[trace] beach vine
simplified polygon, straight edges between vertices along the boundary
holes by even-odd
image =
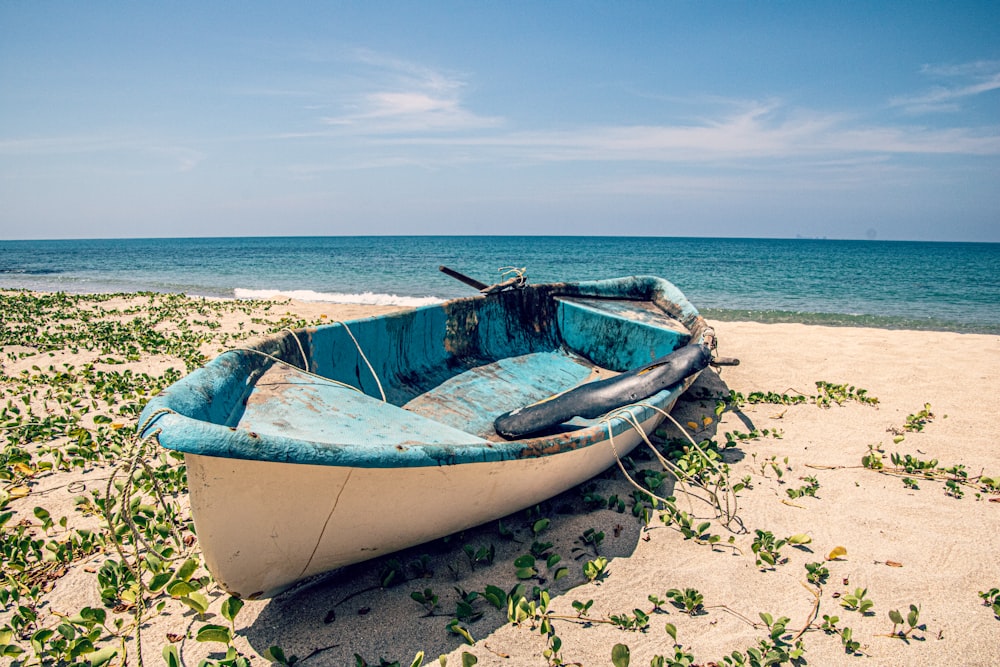
[[[181,455],[159,449],[152,439],[136,441],[136,419],[150,397],[184,375],[174,365],[190,370],[234,342],[307,322],[281,313],[281,303],[195,299],[175,294],[38,294],[0,289],[2,368],[0,372],[0,602],[0,656],[22,665],[84,665],[125,664],[132,657],[142,665],[141,632],[144,620],[177,603],[204,619],[214,598],[224,597],[202,567],[186,504],[186,474]],[[104,608],[86,606],[68,615],[47,608],[46,597],[72,569],[82,565],[92,576]],[[192,635],[197,642],[222,642],[228,649],[218,664],[243,665],[250,662],[231,644],[235,630],[232,622],[242,603],[231,597],[221,604],[220,613],[231,622],[227,627],[204,622]],[[47,493],[72,492],[73,516],[56,516],[43,505]],[[138,372],[129,366],[142,359],[157,360],[158,371]],[[221,331],[218,320],[226,315],[241,319],[235,331]],[[169,644],[163,657],[167,664],[181,664],[175,645]],[[60,473],[70,474],[73,481],[62,488],[46,485]],[[64,362],[67,354],[84,361]]]
[[[282,666],[303,662],[329,647],[299,657],[275,645],[256,654],[238,624],[245,602],[222,591],[204,568],[186,502],[187,477],[181,456],[158,449],[153,439],[136,441],[138,415],[150,397],[226,347],[269,332],[315,324],[289,314],[277,303],[194,299],[176,295],[44,295],[1,290],[0,377],[0,658],[20,667],[56,665],[190,664],[191,645],[201,647],[202,666],[246,667],[263,659]],[[879,407],[878,399],[853,385],[817,382],[815,392],[763,391],[712,397],[714,408],[682,425],[665,427],[651,443],[620,462],[637,487],[609,495],[591,481],[570,494],[582,512],[608,512],[621,519],[610,524],[595,521],[566,545],[550,537],[563,518],[552,502],[498,522],[494,540],[450,540],[452,587],[432,584],[428,558],[380,560],[376,590],[407,586],[414,616],[429,617],[462,647],[456,664],[476,665],[475,651],[498,652],[477,638],[477,623],[492,615],[539,641],[539,663],[551,666],[582,664],[565,628],[601,627],[619,634],[607,653],[615,666],[630,665],[629,639],[656,633],[666,650],[652,657],[651,665],[696,665],[695,648],[678,641],[686,623],[712,623],[723,613],[754,629],[755,640],[714,660],[717,665],[803,665],[813,641],[828,639],[849,655],[863,655],[876,636],[913,643],[928,633],[918,601],[890,609],[877,587],[850,585],[841,562],[848,557],[845,548],[831,544],[802,564],[809,534],[740,525],[739,496],[762,486],[788,483],[790,462],[781,456],[747,457],[750,475],[735,480],[734,453],[785,434],[780,428],[710,433],[724,412],[751,405]],[[616,609],[600,609],[599,593],[615,582],[616,566],[607,545],[629,520],[643,537],[656,528],[668,528],[673,539],[705,546],[705,555],[744,558],[769,578],[798,570],[812,607],[805,616],[734,608],[709,598],[701,581],[685,581],[682,575]],[[998,479],[912,452],[888,452],[871,444],[859,468],[901,478],[910,490],[935,482],[957,501],[967,494],[994,500],[1000,496]],[[53,610],[47,598],[73,571],[85,574],[101,602],[68,610]],[[168,614],[178,619],[160,656],[142,656],[143,626],[154,617]],[[930,404],[924,404],[890,432],[911,442],[937,423]],[[815,502],[823,486],[810,474],[797,486],[778,487],[789,500]],[[1000,621],[1000,590],[986,582],[975,603]],[[404,662],[354,655],[356,666],[424,665],[427,658],[421,650]],[[867,613],[885,627],[862,638],[859,626]],[[467,591],[459,579],[472,572],[493,580]],[[235,317],[239,324],[228,329],[218,324],[223,317]],[[70,497],[68,509],[52,500],[60,494]]]

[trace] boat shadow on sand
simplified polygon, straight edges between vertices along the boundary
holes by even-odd
[[[560,596],[579,597],[572,589],[587,583],[583,565],[599,556],[612,561],[632,556],[645,530],[643,521],[633,513],[635,489],[616,466],[594,479],[536,506],[488,524],[386,556],[350,566],[311,581],[270,600],[243,634],[258,654],[278,645],[287,657],[297,656],[299,664],[309,665],[410,664],[418,650],[426,653],[424,664],[436,664],[437,656],[458,650],[466,643],[462,635],[448,629],[454,618],[476,640],[489,640],[490,635],[508,623],[506,603],[499,609],[484,596],[488,588],[509,593],[521,583],[529,600],[535,587],[548,590],[554,601]],[[676,405],[672,414],[679,423],[698,422],[714,413],[716,398],[729,392],[719,374],[706,371]],[[641,470],[663,470],[643,446],[632,452],[633,476],[642,476]],[[659,496],[673,495],[673,484],[668,474],[656,491]],[[699,440],[716,438],[715,421],[694,436]],[[738,447],[725,449],[725,460],[731,463],[744,458]],[[399,512],[407,512],[405,499],[400,499]],[[649,525],[663,527],[655,515]],[[520,558],[533,554],[533,565]]]

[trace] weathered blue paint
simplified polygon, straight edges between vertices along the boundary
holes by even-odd
[[[506,442],[491,430],[495,416],[571,388],[587,380],[639,367],[692,341],[711,343],[712,333],[694,308],[674,286],[660,278],[634,277],[613,280],[531,286],[488,296],[479,296],[347,323],[382,384],[388,401],[381,401],[377,382],[342,323],[278,334],[262,342],[257,349],[322,377],[313,377],[290,369],[252,351],[235,350],[223,354],[152,399],[141,416],[147,432],[158,429],[160,444],[168,449],[202,455],[293,463],[377,468],[451,465],[553,455],[588,445],[607,436],[601,420],[574,419],[541,437]],[[651,397],[647,402],[662,409],[669,408],[694,378]],[[653,408],[641,405],[630,408],[640,422],[655,415]],[[615,436],[632,427],[622,418],[610,420]],[[334,384],[331,380],[359,388],[360,392]]]

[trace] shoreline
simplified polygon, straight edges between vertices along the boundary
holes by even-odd
[[[545,665],[546,637],[526,622],[516,627],[480,596],[470,603],[483,617],[462,623],[476,642],[471,646],[447,627],[459,608],[460,591],[481,592],[491,585],[508,592],[517,582],[512,561],[543,539],[573,572],[564,579],[526,582],[550,588],[562,660],[590,665],[609,664],[613,645],[629,645],[634,666],[681,649],[701,664],[753,646],[769,635],[758,614],[789,617],[789,638],[810,623],[816,624],[801,635],[808,664],[854,665],[864,656],[846,654],[841,635],[820,629],[824,614],[839,616],[838,629],[850,627],[859,649],[878,665],[996,664],[1000,643],[1000,621],[977,595],[1000,585],[1000,494],[962,485],[962,496],[949,495],[944,478],[899,475],[863,468],[861,458],[874,452],[889,470],[893,453],[964,470],[968,478],[1000,475],[996,443],[1000,430],[989,405],[1000,389],[1000,337],[994,335],[712,320],[720,339],[719,355],[739,357],[742,365],[703,375],[674,412],[680,423],[693,422],[695,438],[735,443],[722,451],[735,479],[750,478],[750,486],[739,493],[744,532],[730,532],[700,503],[677,492],[679,506],[712,524],[707,531],[723,538],[716,546],[688,538],[656,517],[646,526],[630,513],[631,488],[615,469],[593,480],[593,494],[627,500],[625,510],[581,505],[581,494],[573,491],[539,510],[552,524],[536,535],[532,528],[537,518],[520,513],[508,520],[514,539],[501,536],[495,524],[352,568],[271,600],[247,602],[236,617],[234,646],[256,665],[268,664],[262,655],[275,644],[307,665],[351,665],[355,653],[373,665],[384,659],[409,664],[418,650],[426,651],[425,665],[446,654],[448,665],[462,664],[463,651],[475,655],[479,665]],[[267,328],[356,317],[392,310],[324,303],[215,301],[202,313],[197,298],[183,307],[180,298],[159,294],[134,305],[111,297],[97,306],[120,309],[119,328],[106,341],[115,351],[64,348],[26,356],[44,336],[3,348],[3,403],[19,400],[18,388],[55,389],[42,414],[58,415],[59,372],[79,380],[90,363],[101,373],[124,372],[162,379],[167,368],[190,368],[197,358],[166,346],[128,358],[129,337],[143,334],[123,327],[136,317],[163,333],[213,356],[214,350]],[[32,524],[36,538],[60,540],[59,526],[43,529],[33,507],[44,507],[54,520],[66,515],[69,528],[101,523],[81,512],[74,499],[102,489],[115,459],[101,459],[99,450],[94,461],[3,482],[8,510]],[[144,659],[157,663],[164,647],[176,647],[187,664],[223,657],[224,644],[195,640],[204,625],[229,626],[221,610],[227,595],[206,587],[207,613],[201,617],[176,597],[159,594],[168,605],[143,628]],[[41,625],[48,627],[85,606],[104,608],[96,581],[104,562],[118,558],[110,549],[73,561],[43,595]],[[880,400],[876,407],[847,398],[842,405],[752,403],[753,392],[810,396],[820,391],[817,382],[862,388]],[[127,406],[143,399],[115,393],[80,422],[111,443],[116,423],[135,424]],[[757,529],[781,537],[808,533],[809,544],[784,546],[774,567],[758,567],[751,547]],[[591,583],[582,574],[582,563],[595,557],[579,539],[591,527],[606,534],[599,551],[608,561],[606,579]],[[888,612],[919,607],[918,625],[909,641],[887,636],[894,627]],[[688,615],[667,600],[667,591],[691,588],[704,597],[702,614]],[[53,312],[23,313],[23,325],[58,332],[58,305]],[[649,627],[641,632],[607,623],[613,616],[637,618],[634,609],[649,613]],[[841,605],[860,588],[874,604],[870,617]],[[471,564],[463,547],[496,547],[493,564]],[[747,399],[715,418],[716,396],[731,390]],[[820,563],[829,574],[819,587],[806,582],[806,564]],[[927,403],[932,416],[918,432],[902,429]],[[385,573],[394,558],[402,564],[403,581],[384,587]],[[602,622],[580,623],[573,602],[593,601],[586,615]],[[428,590],[440,598],[431,611],[410,594]],[[23,445],[64,449],[68,436]],[[81,390],[96,396],[97,381],[82,380]],[[108,618],[130,619],[129,612],[106,608]],[[18,313],[5,313],[4,327],[13,330]],[[110,424],[93,423],[93,412],[109,414]],[[816,480],[815,494],[788,494],[810,486]],[[663,631],[667,622],[676,628],[676,642]],[[846,555],[826,560],[836,547],[846,548]],[[29,493],[15,498],[9,490],[21,488]],[[12,617],[0,613],[0,629]]]
[[[1000,323],[983,322],[971,325],[942,320],[896,316],[885,316],[829,312],[805,312],[777,310],[757,310],[742,308],[699,308],[707,319],[725,322],[750,322],[764,324],[787,323],[844,328],[868,328],[892,331],[907,331],[946,332],[963,334],[1000,335]],[[184,292],[74,291],[46,291],[23,288],[0,287],[0,294],[23,292],[30,294],[64,294],[82,297],[126,297],[139,294],[177,295],[193,299],[241,302],[273,302],[299,309],[331,310],[348,307],[352,308],[399,309],[433,305],[446,301],[446,297],[428,296],[416,297],[371,293],[340,295],[297,290],[234,290],[238,292],[264,295],[248,297],[193,294]],[[302,297],[303,293],[313,295],[319,298]],[[338,301],[337,296],[347,297]]]

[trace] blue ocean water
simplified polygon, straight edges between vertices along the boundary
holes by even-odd
[[[471,289],[437,271],[442,263],[487,283],[499,282],[501,267],[526,268],[530,282],[567,281],[644,274],[659,275],[675,283],[703,313],[712,318],[990,333],[1000,333],[1000,244],[778,239],[713,239],[707,238],[414,236],[410,237],[298,237],[22,241],[0,241],[0,287],[73,292],[161,291],[220,297],[265,297],[278,291],[301,298],[337,302],[417,305],[472,293]]]

